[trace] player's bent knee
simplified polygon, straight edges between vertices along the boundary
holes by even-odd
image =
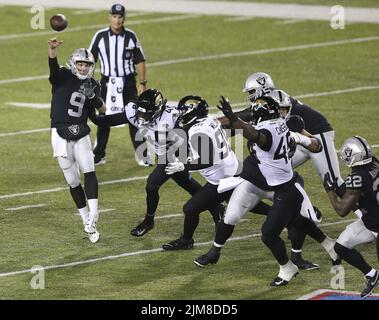
[[[153,184],[148,182],[146,185],[146,189],[145,187],[147,193],[149,194],[151,193],[155,193],[159,191],[160,187],[159,185]]]
[[[188,202],[184,204],[183,209],[184,216],[185,215],[195,215],[200,213],[200,212],[196,207],[192,201],[188,201]]]
[[[75,166],[73,166],[67,169],[62,169],[66,182],[72,187],[70,188],[75,188],[79,186],[80,184],[80,176],[79,172]]]

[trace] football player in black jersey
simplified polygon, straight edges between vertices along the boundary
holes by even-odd
[[[68,64],[69,68],[59,67],[56,50],[64,41],[53,38],[48,41],[48,50],[50,74],[49,78],[52,88],[51,113],[51,139],[53,150],[53,155],[57,160],[66,180],[70,187],[70,192],[82,219],[85,231],[88,235],[91,242],[95,244],[100,238],[96,226],[98,219],[98,183],[95,171],[90,135],[90,129],[87,123],[88,116],[97,109],[101,112],[106,112],[106,107],[100,96],[98,83],[92,78],[95,64],[91,52],[83,48],[77,49],[70,57]],[[84,191],[81,184],[79,169],[84,175]]]
[[[376,240],[377,253],[379,253],[377,236],[379,231],[379,162],[377,158],[372,155],[372,150],[366,139],[359,136],[355,136],[346,140],[342,146],[340,156],[344,163],[352,169],[345,181],[346,189],[342,197],[338,196],[336,191],[337,185],[337,181],[327,173],[324,178],[324,186],[333,207],[340,217],[345,217],[358,206],[361,210],[363,214],[361,218],[347,226],[336,241],[335,250],[341,258],[354,267],[360,270],[366,277],[366,285],[360,296],[364,298],[370,295],[379,282],[379,272],[366,262],[361,254],[354,248],[360,244],[372,242]]]

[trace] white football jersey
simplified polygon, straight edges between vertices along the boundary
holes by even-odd
[[[270,150],[267,151],[263,150],[258,146],[255,143],[253,147],[257,156],[259,169],[266,180],[268,185],[275,186],[285,183],[291,180],[293,176],[293,173],[291,165],[291,161],[288,154],[289,152],[289,145],[290,132],[284,119],[279,118],[279,119],[268,120],[259,123],[255,128],[257,130],[267,129],[271,134],[272,138],[272,144]]]
[[[170,147],[174,146],[180,146],[185,140],[173,131],[174,127],[180,113],[175,109],[177,108],[167,106],[160,117],[153,122],[145,126],[139,126],[136,115],[136,103],[131,102],[126,105],[125,109],[125,113],[129,122],[133,125],[139,129],[136,135],[136,139],[143,137],[152,145],[155,153],[159,156],[165,155]]]
[[[220,180],[226,178],[234,176],[238,169],[238,159],[231,149],[224,130],[223,129],[220,122],[215,118],[211,116],[207,116],[206,118],[202,119],[190,128],[188,132],[189,145],[192,159],[195,160],[201,158],[197,151],[198,147],[192,145],[191,140],[192,136],[199,133],[207,135],[212,140],[213,148],[213,166],[198,171],[210,184],[218,185]],[[206,161],[210,158],[202,160]],[[204,152],[203,148],[201,152]]]

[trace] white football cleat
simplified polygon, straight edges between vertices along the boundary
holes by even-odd
[[[96,243],[99,240],[100,236],[100,235],[96,228],[96,223],[95,219],[89,219],[87,223],[84,227],[84,231],[86,232],[89,238],[89,239],[92,243]]]
[[[99,232],[97,231],[93,232],[95,233],[88,233],[89,241],[90,239],[91,243],[95,243],[99,240],[100,236]]]

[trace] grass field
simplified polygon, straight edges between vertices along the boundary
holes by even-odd
[[[181,233],[183,220],[180,210],[189,196],[170,181],[162,189],[155,228],[140,240],[129,235],[130,231],[145,214],[145,178],[152,169],[136,166],[127,128],[113,129],[107,149],[107,164],[96,168],[99,182],[114,182],[100,185],[100,210],[108,210],[100,214],[99,229],[101,236],[100,242],[94,245],[84,238],[82,226],[58,165],[53,158],[48,130],[14,134],[21,131],[49,128],[49,110],[11,106],[9,102],[45,104],[50,101],[50,86],[47,80],[47,40],[55,34],[47,30],[31,30],[30,25],[31,14],[28,8],[4,6],[0,8],[0,49],[2,53],[0,63],[0,244],[0,299],[272,299],[293,299],[321,288],[329,288],[332,276],[328,257],[317,243],[307,239],[304,248],[304,256],[319,263],[321,270],[303,272],[287,287],[272,290],[268,285],[278,270],[276,263],[260,240],[261,217],[250,215],[236,227],[234,237],[250,236],[228,243],[218,264],[204,269],[197,268],[191,261],[207,250],[214,236],[210,214],[203,213],[195,237],[196,247],[191,251],[169,253],[158,250],[162,244],[177,237]],[[137,32],[147,57],[148,86],[159,88],[170,101],[192,93],[204,96],[214,108],[220,94],[227,95],[234,104],[244,102],[242,87],[247,76],[254,71],[267,71],[278,86],[294,96],[308,95],[303,102],[315,107],[327,116],[335,130],[337,148],[349,136],[359,134],[375,145],[379,145],[377,102],[379,98],[379,24],[350,24],[343,30],[332,30],[327,22],[305,21],[285,25],[282,20],[260,19],[233,21],[227,17],[145,14],[129,18],[125,24]],[[87,46],[95,31],[108,22],[106,12],[79,14],[74,10],[56,8],[46,12],[46,22],[51,14],[62,11],[67,17],[71,28],[58,35],[65,42],[57,54],[61,65],[75,48]],[[308,162],[298,170],[304,177],[308,194],[325,215],[321,229],[335,239],[353,217],[341,220],[332,209],[312,165]],[[362,274],[344,263],[346,273],[345,290],[360,291],[364,284]],[[36,265],[45,266],[45,290],[32,290],[30,284],[33,274],[27,270]],[[375,248],[369,244],[359,248],[370,263],[377,265]],[[60,265],[92,259],[126,254],[131,254],[123,257],[66,267]],[[375,1],[366,0],[363,5],[377,6]],[[126,182],[114,181],[134,177],[141,178]],[[360,1],[345,1],[352,5],[361,5]],[[25,269],[24,273],[3,275]],[[341,166],[342,175],[347,175],[347,169]],[[168,22],[159,21],[165,17],[172,17]],[[21,210],[20,206],[35,206]],[[19,37],[6,37],[17,33]],[[316,0],[311,3],[326,4]],[[27,80],[18,78],[37,77]],[[57,187],[59,191],[49,192]],[[93,126],[92,138],[96,130]]]

